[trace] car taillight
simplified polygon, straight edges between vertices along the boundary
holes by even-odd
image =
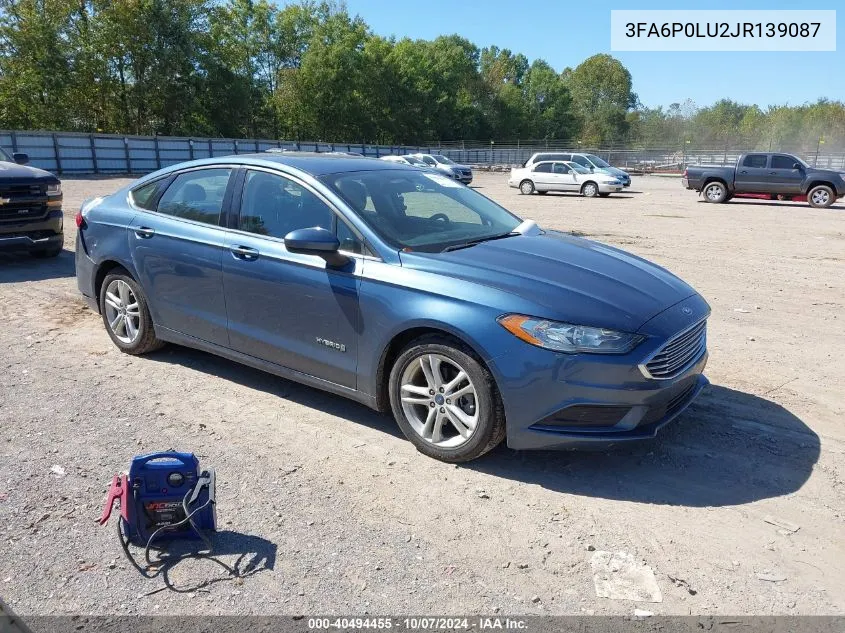
[[[75,217],[75,221],[77,228],[84,228],[85,224],[85,220],[83,216],[81,211],[78,211]]]

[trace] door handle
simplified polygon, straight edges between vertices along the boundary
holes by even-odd
[[[152,228],[142,226],[135,229],[135,233],[138,238],[147,239],[152,238],[156,231]]]
[[[241,246],[233,246],[229,249],[235,257],[239,259],[250,261],[256,260],[259,255],[259,251],[255,249],[249,247]]]
[[[747,174],[748,172],[744,170],[739,173],[743,174]]]
[[[770,175],[777,175],[777,172],[770,172]]]

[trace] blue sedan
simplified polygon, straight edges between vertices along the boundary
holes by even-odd
[[[462,462],[479,457],[504,440],[514,449],[566,448],[649,438],[684,410],[705,386],[707,302],[688,285],[664,269],[618,249],[536,226],[453,179],[400,164],[358,157],[286,153],[223,157],[180,164],[151,174],[109,196],[86,201],[77,217],[76,267],[79,290],[102,318],[108,335],[119,349],[130,354],[149,353],[168,342],[193,347],[391,412],[405,435],[421,452],[443,461]]]

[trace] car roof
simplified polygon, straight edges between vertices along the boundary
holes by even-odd
[[[316,177],[330,174],[391,169],[396,170],[414,170],[414,168],[403,163],[349,155],[309,152],[297,152],[245,154],[231,155],[193,161],[172,166],[169,171],[220,164],[237,164],[270,167],[280,165],[292,168]]]

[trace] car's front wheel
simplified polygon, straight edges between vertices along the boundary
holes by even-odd
[[[596,197],[599,193],[599,189],[597,184],[591,181],[584,183],[581,189],[581,193],[586,197]]]
[[[145,296],[139,285],[126,272],[116,272],[107,275],[104,280],[100,294],[100,310],[107,332],[114,343],[121,351],[135,355],[143,354],[160,348],[163,344],[156,336]]]
[[[525,195],[530,195],[535,192],[535,188],[534,183],[530,180],[525,180],[521,182],[519,188],[521,193]]]
[[[807,195],[807,200],[810,205],[815,208],[827,208],[831,206],[835,200],[835,196],[832,189],[825,185],[819,185],[811,188]]]
[[[481,456],[499,444],[505,436],[505,420],[503,407],[492,376],[470,351],[454,340],[441,336],[427,336],[411,343],[400,355],[394,364],[389,379],[390,400],[393,413],[404,434],[422,453],[445,462],[465,462]]]

